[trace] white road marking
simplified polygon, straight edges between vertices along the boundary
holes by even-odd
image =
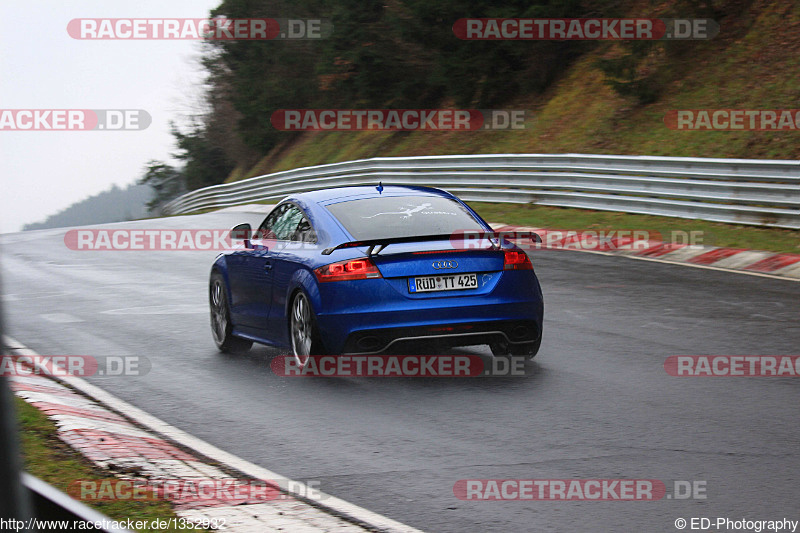
[[[8,294],[2,295],[3,301],[15,301],[48,298],[52,298],[72,295],[75,291],[49,291],[47,292],[38,292],[15,294]]]
[[[624,257],[639,260],[655,262],[672,265],[720,271],[738,274],[742,274],[773,279],[796,282],[800,282],[800,278],[791,278],[763,273],[738,270],[726,268],[671,261],[654,258],[631,255],[622,255],[611,252],[607,252],[591,250],[583,250],[565,249],[563,250],[556,250],[560,252],[572,252],[596,254],[613,257]]]
[[[201,306],[186,304],[175,304],[171,305],[167,305],[145,306],[122,308],[100,311],[104,314],[119,315],[161,315],[184,314],[206,314],[208,310],[205,305]]]
[[[319,491],[315,488],[311,490],[303,483],[290,480],[286,477],[249,462],[214,446],[167,423],[99,388],[80,378],[72,376],[52,376],[55,380],[65,383],[91,397],[96,401],[124,415],[150,430],[192,450],[199,454],[256,479],[287,480],[290,494],[334,515],[342,516],[380,532],[393,533],[422,533],[422,531],[394,520]],[[17,355],[39,355],[30,349],[22,347],[14,350]],[[6,346],[24,346],[12,338],[4,335],[3,341]]]
[[[80,318],[70,314],[66,313],[53,313],[51,314],[40,314],[39,316],[51,322],[58,323],[71,323],[84,322],[84,320]]]
[[[576,252],[587,253],[617,257],[625,257],[640,260],[649,261],[682,266],[727,272],[789,281],[800,282],[800,277],[797,278],[771,274],[741,270],[729,268],[695,264],[648,257],[644,257],[630,254],[621,254],[610,252],[594,250],[576,249],[565,249],[554,250],[564,252]],[[513,227],[518,231],[536,231],[538,228],[522,227]],[[496,228],[508,226],[508,224],[490,223],[490,227],[496,230]],[[778,252],[766,252],[772,255],[778,254]],[[744,250],[747,252],[754,252],[750,250]],[[536,257],[531,256],[532,260]],[[788,265],[792,267],[796,265]],[[781,271],[787,268],[782,268]]]

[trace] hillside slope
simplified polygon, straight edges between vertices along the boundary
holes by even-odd
[[[790,0],[771,1],[757,0],[751,2],[734,2],[744,6],[737,15],[720,19],[720,34],[713,40],[678,43],[667,53],[648,58],[645,68],[659,68],[660,94],[655,102],[643,106],[630,98],[622,97],[609,87],[598,65],[599,59],[617,54],[619,45],[606,41],[566,69],[560,79],[543,94],[529,95],[502,107],[506,109],[524,109],[530,111],[525,130],[498,132],[316,132],[297,134],[273,150],[252,168],[236,168],[229,177],[228,181],[299,167],[370,157],[440,154],[506,153],[579,153],[789,159],[800,159],[800,131],[768,132],[746,131],[677,131],[668,129],[663,120],[668,111],[678,109],[796,109],[800,100],[800,3]]]

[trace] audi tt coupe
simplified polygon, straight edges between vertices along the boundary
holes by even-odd
[[[254,233],[249,224],[239,224],[231,232],[241,247],[218,255],[210,273],[210,301],[212,334],[219,349],[225,352],[249,350],[253,342],[290,349],[302,366],[312,354],[372,354],[424,346],[431,350],[488,343],[494,355],[536,355],[542,339],[543,296],[529,256],[514,244],[498,237],[481,217],[456,196],[435,188],[389,185],[334,188],[292,195],[279,202]]]

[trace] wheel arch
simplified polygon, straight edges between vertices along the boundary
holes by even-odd
[[[308,298],[315,314],[320,311],[322,303],[318,283],[313,273],[307,269],[303,268],[295,271],[287,286],[284,313],[283,317],[286,317],[286,334],[291,342],[291,333],[290,316],[292,303],[295,296],[299,291],[303,291]]]
[[[228,270],[224,255],[218,257],[212,265],[209,274],[209,291],[210,289],[210,281],[214,274],[219,274],[223,279],[226,296],[230,307],[232,300],[232,298],[230,282]]]
[[[230,288],[230,282],[228,272],[227,264],[225,260],[225,255],[218,257],[214,262],[211,267],[209,274],[209,279],[215,272],[221,275],[225,281],[226,287]]]

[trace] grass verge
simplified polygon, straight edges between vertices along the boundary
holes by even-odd
[[[470,206],[489,222],[551,229],[608,231],[615,230],[645,230],[651,232],[658,232],[668,241],[674,232],[685,232],[700,231],[701,241],[692,244],[761,250],[784,253],[800,253],[800,230],[768,228],[712,222],[701,220],[624,213],[616,212],[542,206],[531,204],[509,204],[470,202]],[[681,233],[674,237],[678,238],[685,234]]]
[[[15,405],[20,432],[20,440],[25,470],[63,492],[67,492],[69,484],[77,480],[111,480],[118,479],[94,465],[87,459],[58,438],[56,426],[38,409],[15,396]],[[98,502],[84,502],[113,520],[122,521],[128,519],[146,521],[150,523],[154,520],[167,520],[177,517],[169,503],[162,501],[138,501],[117,500]],[[138,530],[155,532],[172,531],[188,531],[178,528],[167,529],[144,529]],[[189,531],[205,531],[201,529]]]

